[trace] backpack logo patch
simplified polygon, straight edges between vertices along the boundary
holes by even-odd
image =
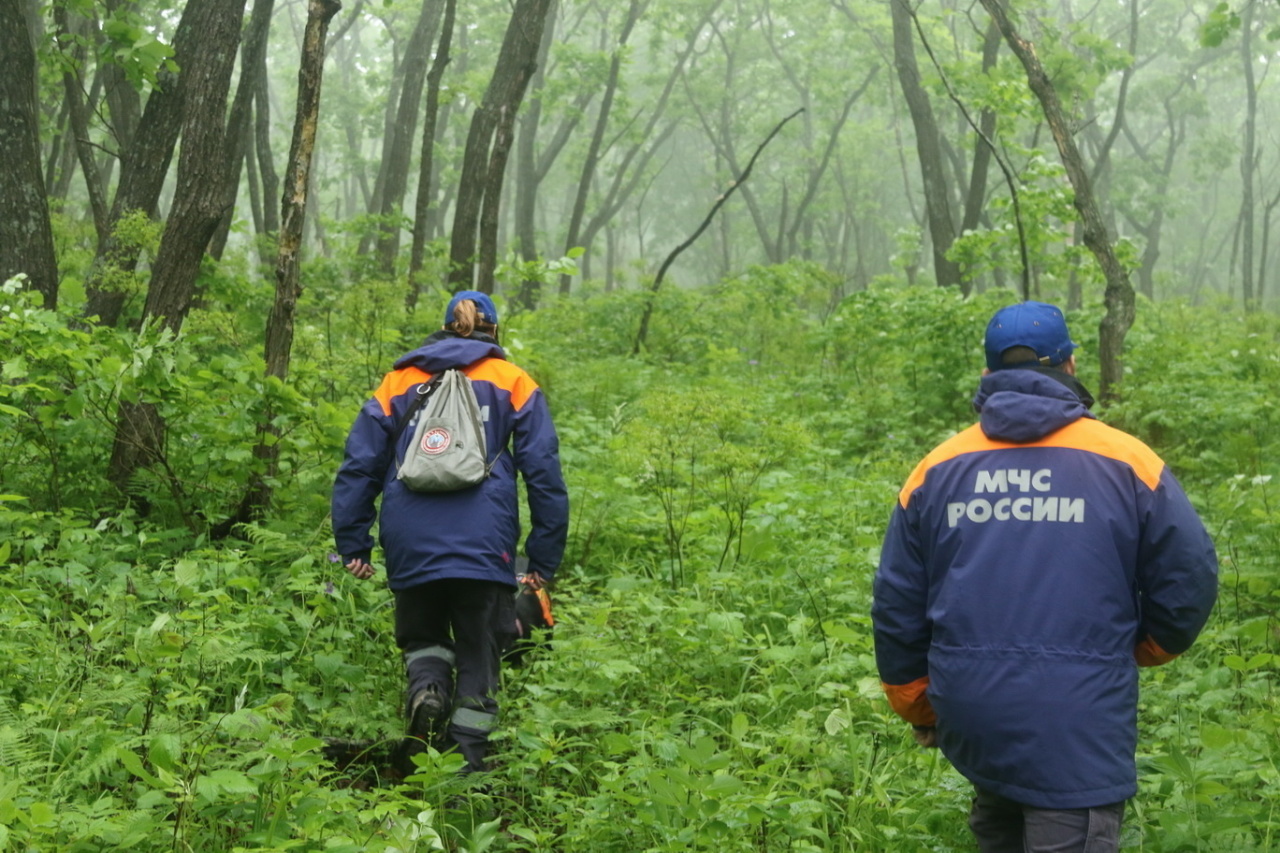
[[[416,397],[403,417],[408,424],[416,417],[416,424],[404,458],[400,461],[396,476],[410,490],[420,492],[447,492],[479,485],[488,477],[492,464],[487,457],[487,442],[479,405],[469,379],[459,369],[446,369],[416,390]],[[395,441],[399,440],[401,429],[398,425]]]
[[[437,455],[444,452],[449,446],[451,442],[451,436],[448,430],[441,427],[435,427],[424,432],[420,444],[422,452],[432,455]]]

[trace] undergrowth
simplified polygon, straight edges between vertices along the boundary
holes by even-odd
[[[757,851],[968,850],[968,786],[935,751],[919,750],[884,702],[876,679],[868,619],[871,576],[895,491],[920,454],[970,420],[986,317],[1011,294],[959,295],[936,289],[883,289],[840,297],[824,277],[799,265],[753,271],[704,291],[663,291],[645,354],[630,356],[639,294],[585,294],[510,319],[503,343],[546,389],[559,430],[574,514],[568,555],[554,591],[558,619],[553,648],[506,672],[493,770],[483,781],[458,779],[458,757],[425,752],[413,776],[392,773],[380,759],[403,735],[400,664],[393,645],[389,591],[348,577],[332,556],[324,508],[346,425],[385,364],[433,325],[384,312],[342,338],[323,319],[357,296],[331,292],[303,308],[293,383],[282,389],[259,382],[260,364],[211,335],[91,330],[27,304],[0,319],[7,358],[1,387],[0,542],[0,850]],[[1175,664],[1142,673],[1140,795],[1129,805],[1122,847],[1141,851],[1268,850],[1280,845],[1277,581],[1276,400],[1280,363],[1276,318],[1215,308],[1144,304],[1131,334],[1122,398],[1101,416],[1140,435],[1165,456],[1204,515],[1223,561],[1221,600],[1199,644]],[[115,404],[140,397],[166,400],[174,487],[153,471],[114,499],[102,474]],[[285,437],[273,515],[215,543],[207,530],[235,504],[255,437],[253,416],[270,396]],[[1095,377],[1088,346],[1099,307],[1072,316],[1086,385]],[[337,764],[326,750],[333,739],[362,746],[366,753]],[[216,303],[195,328],[218,326]]]

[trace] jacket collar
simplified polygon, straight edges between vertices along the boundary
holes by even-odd
[[[432,374],[448,369],[465,367],[485,358],[506,359],[505,353],[493,338],[482,333],[475,333],[468,338],[447,330],[438,330],[427,337],[422,346],[400,357],[394,364],[395,370],[413,366]]]
[[[1089,410],[1094,401],[1087,389],[1073,376],[1055,368],[1032,366],[1025,368],[1010,368],[983,376],[973,403],[979,415],[982,430],[990,439],[1017,443],[1026,443],[1038,440],[1083,417],[1094,417]]]

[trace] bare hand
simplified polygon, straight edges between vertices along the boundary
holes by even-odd
[[[542,589],[547,583],[538,572],[529,572],[523,576],[523,582],[534,590]]]
[[[913,737],[918,745],[925,748],[937,748],[937,743],[936,728],[932,726],[913,726]]]
[[[374,567],[369,563],[357,558],[355,558],[346,563],[346,569],[355,577],[362,580],[369,579],[374,575],[375,571]]]

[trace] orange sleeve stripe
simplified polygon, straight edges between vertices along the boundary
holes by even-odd
[[[902,507],[906,508],[913,493],[923,484],[929,470],[939,464],[966,453],[995,448],[1006,445],[986,439],[979,425],[975,424],[944,442],[934,449],[916,466],[899,493],[899,502]]]
[[[1115,460],[1129,466],[1135,474],[1152,491],[1157,487],[1164,465],[1160,457],[1140,440],[1121,431],[1090,418],[1081,419],[1037,441],[1023,444],[997,441],[987,438],[978,425],[972,426],[943,443],[922,460],[909,477],[899,494],[899,503],[904,508],[908,505],[911,495],[923,484],[929,470],[939,464],[967,453],[1001,449],[1032,448],[1063,448],[1080,450]]]
[[[486,381],[508,392],[513,408],[519,412],[538,388],[536,382],[521,368],[505,360],[496,358],[487,358],[464,370],[468,377],[474,381]]]
[[[931,726],[936,724],[937,718],[926,693],[930,679],[926,676],[905,685],[893,685],[881,683],[893,711],[912,725]]]
[[[513,406],[518,412],[539,387],[522,369],[502,359],[487,358],[465,369],[464,374],[474,381],[486,381],[508,392]],[[392,411],[392,400],[419,384],[430,381],[432,375],[416,367],[411,366],[387,373],[381,384],[374,394],[385,416],[390,416]]]
[[[390,416],[392,412],[391,400],[403,394],[413,387],[417,385],[430,380],[431,375],[416,367],[408,367],[389,373],[385,375],[381,384],[374,394],[374,398],[378,401],[385,416]]]
[[[1180,655],[1167,653],[1149,634],[1146,639],[1137,645],[1134,650],[1134,657],[1139,666],[1143,667],[1160,666],[1173,660]]]

